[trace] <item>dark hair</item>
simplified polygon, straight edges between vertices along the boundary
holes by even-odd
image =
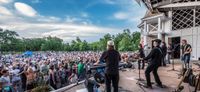
[[[5,69],[4,69],[0,72],[3,74],[7,73],[9,71]]]
[[[165,47],[166,45],[166,43],[164,42],[162,42]]]
[[[142,48],[143,48],[142,44],[139,44],[139,47]]]
[[[49,69],[54,70],[54,65],[50,65]]]
[[[155,39],[154,41],[158,43],[160,45],[162,41],[159,39]]]

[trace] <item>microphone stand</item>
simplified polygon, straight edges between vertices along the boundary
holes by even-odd
[[[138,63],[139,63],[138,65],[140,66],[138,66],[139,68],[138,67],[139,70],[138,74],[139,74],[137,79],[136,77],[137,82],[135,83],[144,91],[142,92],[146,92],[143,87],[144,85],[144,83],[143,83],[145,80],[141,78],[141,70],[140,72],[141,68],[140,65],[139,65],[140,63],[141,64],[141,60],[137,59]]]
[[[179,70],[175,70],[174,65],[174,58],[175,60],[174,55],[175,49],[179,46],[177,45],[172,51],[172,56],[171,55],[172,62],[172,69],[167,71],[177,71]],[[172,57],[173,56],[173,59]]]
[[[135,59],[138,63],[138,68],[139,70],[138,75],[139,73],[138,78],[135,79],[138,80],[136,84],[140,81],[145,81],[145,80],[141,78],[140,73],[141,75],[141,70],[140,72],[141,68],[141,65],[142,61],[141,63],[142,60],[138,58],[136,58]],[[137,54],[137,57],[139,56],[139,52],[137,52],[136,56]],[[146,44],[145,47],[147,46]]]
[[[139,81],[136,82],[142,81],[146,81],[145,80],[141,78],[141,68],[140,65],[138,69],[139,69],[138,75],[139,74],[138,78],[135,79]],[[138,60],[138,63],[141,64],[141,60]]]

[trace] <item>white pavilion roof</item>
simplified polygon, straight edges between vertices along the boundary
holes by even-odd
[[[176,3],[165,5],[158,7],[159,8],[174,8],[187,7],[200,6],[200,2],[186,2],[184,3]]]

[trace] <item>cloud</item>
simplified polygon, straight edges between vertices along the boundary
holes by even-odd
[[[64,20],[66,21],[64,22],[70,23],[74,23],[78,24],[89,25],[93,23],[88,19],[87,19],[89,16],[86,18],[84,17],[82,18],[83,17],[79,18],[70,16],[66,16]]]
[[[13,1],[14,0],[0,0],[0,4],[7,4]]]
[[[140,19],[144,16],[146,8],[144,6],[140,6],[135,0],[124,0],[124,2],[120,2],[124,4],[121,4],[122,9],[121,10],[114,13],[112,18],[119,20],[121,20],[125,21],[130,24],[133,24],[135,27],[136,29],[136,26],[140,23]]]
[[[116,5],[120,5],[124,7],[126,7],[126,5],[133,5],[137,4],[137,5],[139,4],[135,2],[137,1],[133,0],[101,0],[102,2],[102,3]]]
[[[95,26],[91,26],[77,25],[67,25],[63,24],[65,25],[56,25],[55,29],[60,28],[60,30],[56,30],[48,32],[45,32],[41,35],[46,36],[57,36],[62,38],[69,37],[78,37],[76,36],[83,37],[94,37],[99,35],[100,34],[104,34],[110,31],[111,34],[114,30],[113,29],[100,27]]]
[[[88,18],[89,16],[89,14],[85,12],[82,12],[81,15],[81,17]]]
[[[86,18],[89,17],[88,13],[84,12],[81,13],[81,17],[77,18],[78,17],[66,16],[66,18],[61,18],[53,16],[46,16],[42,15],[33,8],[30,6],[24,3],[18,2],[14,2],[14,6],[11,5],[13,4],[6,4],[6,7],[0,5],[0,28],[12,30],[17,32],[20,36],[21,37],[30,38],[34,38],[50,36],[55,36],[60,38],[67,42],[69,42],[73,39],[74,39],[78,36],[82,39],[87,39],[91,37],[93,41],[95,37],[96,40],[105,34],[108,33],[114,34],[117,30],[119,33],[119,29],[107,27],[105,27],[93,25],[91,21]],[[9,8],[12,7],[14,8]]]
[[[130,17],[129,14],[128,14],[125,12],[118,12],[114,14],[114,16],[116,19],[123,20],[128,19]]]
[[[11,11],[6,8],[7,7],[0,6],[0,14],[7,15],[12,15]]]
[[[41,3],[43,1],[39,0],[31,0],[32,3],[36,4],[37,3]]]
[[[104,3],[109,4],[116,4],[116,1],[118,0],[103,0]]]
[[[61,18],[56,17],[52,16],[43,16],[39,15],[41,16],[37,16],[36,20],[39,22],[50,22],[48,23],[53,22],[57,22],[61,21]]]
[[[74,39],[78,36],[82,39],[92,40],[96,40],[102,36],[107,33],[114,34],[118,33],[119,31],[123,29],[118,29],[114,27],[110,27],[100,26],[94,25],[88,18],[88,17],[92,17],[86,12],[80,12],[80,17],[74,17],[69,15],[64,18],[57,17],[49,15],[49,16],[42,15],[38,12],[32,7],[31,6],[24,3],[18,2],[13,2],[13,4],[4,3],[6,6],[0,4],[0,28],[2,28],[12,30],[17,32],[22,37],[30,38],[34,38],[50,36],[55,36],[60,38],[64,40],[65,41],[69,42],[73,39]],[[129,0],[116,0],[119,2],[114,2],[114,0],[105,0],[107,4],[119,4],[124,7],[119,11],[113,14],[114,18],[120,20],[125,20],[131,22],[128,24],[132,24],[134,20],[135,21],[140,19],[142,13],[136,12],[139,14],[134,14],[133,10],[134,11],[138,11],[133,4],[122,1],[131,1]],[[10,0],[10,3],[13,0]],[[3,2],[8,1],[6,0]],[[13,5],[14,3],[14,6],[10,6]],[[0,0],[1,3],[2,0]]]
[[[29,38],[45,37],[50,36],[55,36],[65,40],[66,41],[70,41],[72,39],[77,37],[78,35],[81,38],[94,37],[96,38],[97,37],[105,34],[108,33],[114,34],[116,31],[120,31],[117,29],[113,28],[109,28],[97,26],[91,25],[82,25],[66,23],[45,23],[47,22],[41,23],[37,23],[21,22],[17,22],[19,23],[5,25],[1,25],[3,28],[17,31],[18,33],[24,37]]]
[[[110,4],[111,5],[116,4],[115,1],[109,0],[91,0],[91,2],[89,4],[88,2],[85,8],[90,8],[98,4]]]
[[[17,1],[14,5],[16,9],[19,13],[28,17],[35,17],[37,14],[36,10],[35,10],[30,6],[24,3],[18,2]]]
[[[115,19],[120,20],[124,20],[130,23],[131,22],[139,22],[140,20],[144,15],[144,13],[143,12],[139,12],[136,14],[137,13],[123,12],[118,12],[113,15]]]
[[[72,23],[81,21],[83,20],[75,17],[70,16],[66,16],[65,18],[65,22],[70,23]]]

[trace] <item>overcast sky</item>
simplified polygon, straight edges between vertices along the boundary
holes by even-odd
[[[133,0],[0,0],[0,27],[6,29],[12,30],[17,32],[21,37],[32,38],[49,36],[49,35],[58,37],[62,39],[67,42],[68,42],[74,39],[78,36],[82,39],[89,41],[95,41],[107,33],[115,34],[120,32],[124,29],[128,28],[132,31],[139,31],[137,26],[140,22],[140,18],[144,17],[145,11],[145,6],[140,6]]]

